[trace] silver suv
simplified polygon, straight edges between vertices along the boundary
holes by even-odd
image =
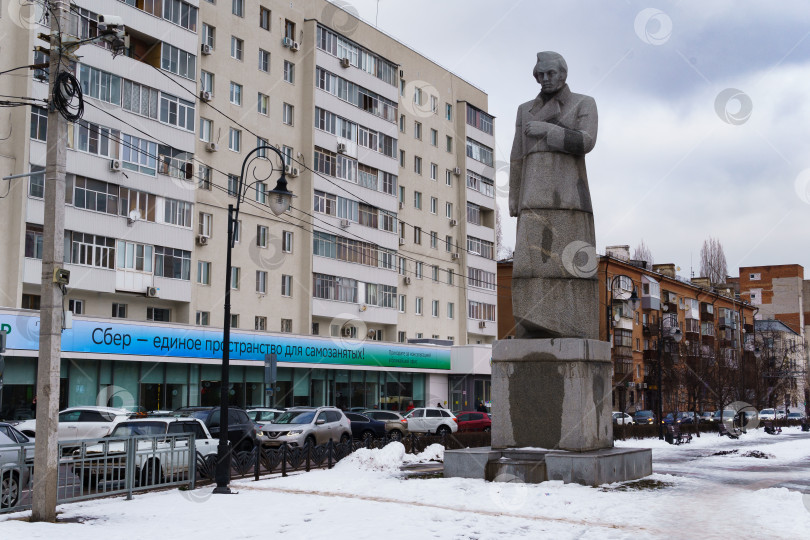
[[[276,447],[281,446],[284,442],[292,446],[317,445],[326,444],[330,439],[344,443],[351,440],[352,435],[350,422],[339,408],[332,407],[299,407],[289,409],[270,423],[262,425],[258,434],[263,445]]]

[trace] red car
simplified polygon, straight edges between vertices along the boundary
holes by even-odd
[[[456,414],[458,422],[459,432],[487,432],[491,430],[491,417],[486,413],[472,411],[474,412],[460,412]]]

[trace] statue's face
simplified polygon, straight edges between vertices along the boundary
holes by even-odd
[[[547,94],[553,94],[560,90],[565,84],[567,74],[560,67],[558,62],[554,61],[550,62],[543,62],[537,65],[535,69],[536,77],[542,88],[542,93]]]

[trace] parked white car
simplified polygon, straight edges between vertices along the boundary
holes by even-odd
[[[131,413],[125,409],[94,406],[74,407],[66,409],[59,413],[57,436],[59,441],[101,438],[109,435],[119,423],[128,419]],[[13,426],[27,436],[35,438],[36,420],[32,419],[18,423]]]
[[[775,420],[776,411],[771,408],[767,409],[764,409],[759,412],[759,419],[765,421],[770,421]]]
[[[426,408],[416,408],[407,413],[405,417],[410,432],[417,432],[443,434],[454,433],[458,431],[458,420],[448,409],[428,407]]]
[[[158,439],[156,443],[151,439],[138,440],[135,457],[136,462],[135,477],[140,485],[161,483],[166,480],[173,481],[181,477],[189,471],[188,440],[176,440],[173,447],[171,439]],[[135,419],[120,422],[108,437],[112,439],[128,437],[185,434],[194,434],[196,454],[191,454],[191,458],[204,457],[217,452],[218,439],[213,439],[203,422],[195,418],[156,417]],[[73,465],[74,473],[80,477],[86,486],[94,485],[100,480],[123,480],[126,463],[126,442],[121,440],[112,441],[89,446],[84,449],[84,462]],[[82,457],[82,449],[80,448],[73,452],[74,459]]]
[[[626,413],[618,412],[613,412],[612,414],[613,422],[617,424],[628,425],[635,423],[632,416]]]

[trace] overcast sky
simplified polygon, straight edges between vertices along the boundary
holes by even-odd
[[[700,247],[707,237],[716,236],[724,246],[730,275],[737,276],[739,266],[799,263],[810,273],[810,9],[806,1],[756,2],[731,0],[663,2],[640,1],[437,0],[379,0],[378,27],[486,91],[489,97],[489,112],[496,116],[496,160],[508,162],[517,105],[535,97],[540,88],[531,76],[537,51],[554,50],[565,56],[569,69],[568,82],[572,91],[594,96],[600,113],[596,148],[586,158],[595,216],[597,251],[603,253],[606,245],[627,244],[633,250],[643,238],[657,263],[674,262],[688,278],[691,265],[698,276]],[[375,23],[377,0],[351,0],[351,4],[365,21]],[[505,181],[508,173],[502,169],[497,176],[501,214],[507,216]],[[514,245],[515,220],[505,219],[504,244]]]

